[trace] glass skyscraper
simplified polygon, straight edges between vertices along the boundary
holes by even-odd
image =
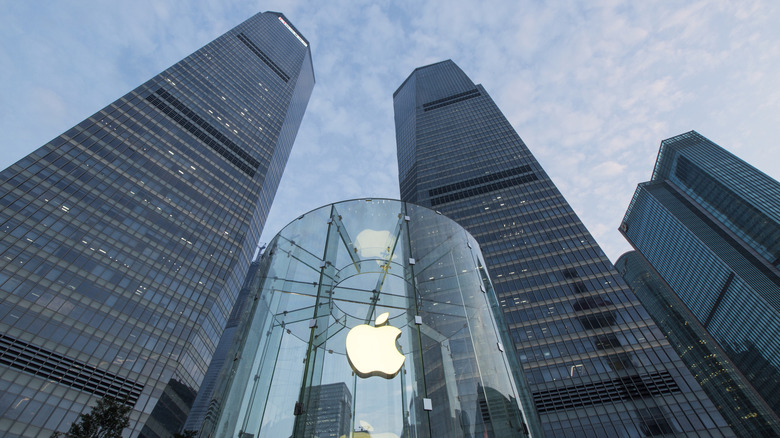
[[[476,85],[450,60],[415,69],[394,94],[395,117],[401,199],[434,208],[464,226],[479,242],[546,435],[552,437],[598,437],[678,435],[695,436],[734,436],[732,431],[636,298],[482,86]]]
[[[182,425],[248,269],[267,214],[315,82],[308,40],[280,13],[268,12],[256,15],[132,91],[0,173],[0,435],[7,437],[47,436],[55,430],[65,430],[95,399],[107,395],[132,404],[130,436],[169,436]]]
[[[780,250],[780,184],[696,132],[691,131],[662,142],[651,181],[639,185],[619,229],[657,275],[674,293],[692,315],[691,321],[707,331],[738,370],[734,377],[747,390],[754,390],[763,397],[765,405],[758,404],[754,410],[747,404],[740,408],[743,416],[767,418],[776,425],[780,407]],[[628,265],[627,276],[637,276],[640,268]],[[775,414],[761,412],[766,406]]]
[[[737,435],[744,438],[780,436],[780,421],[767,404],[758,394],[751,383],[742,375],[724,351],[656,272],[637,251],[631,251],[618,258],[615,266],[621,274],[700,384]]]

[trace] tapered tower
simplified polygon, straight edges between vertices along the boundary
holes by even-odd
[[[314,84],[309,43],[282,13],[268,12],[256,15],[122,97],[0,173],[0,435],[8,437],[46,436],[69,425],[99,397],[112,396],[132,405],[130,436],[169,436],[182,426],[247,271]]]
[[[732,436],[732,432],[595,241],[483,87],[476,84],[451,60],[417,68],[394,94],[395,117],[401,199],[434,208],[464,226],[480,243],[495,289],[547,437],[612,436],[646,436],[683,433],[706,436],[711,432]]]

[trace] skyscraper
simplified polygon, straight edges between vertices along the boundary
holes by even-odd
[[[463,225],[480,244],[546,434],[557,437],[602,436],[650,436],[685,432],[693,436],[734,436],[728,426],[558,190],[481,85],[476,85],[450,60],[416,69],[394,94],[394,102],[401,199],[434,208]]]
[[[696,379],[738,436],[747,438],[780,436],[780,420],[729,358],[724,351],[656,272],[636,250],[624,254],[616,261],[615,266],[624,278]]]
[[[40,436],[66,429],[95,398],[110,394],[132,405],[131,436],[167,436],[181,427],[251,261],[268,211],[314,84],[309,43],[281,13],[267,12],[256,15],[158,75],[0,173],[0,401],[0,434],[7,437]]]
[[[712,336],[739,371],[734,378],[748,390],[756,390],[774,412],[776,424],[780,408],[780,299],[780,184],[696,132],[692,131],[662,142],[651,181],[639,184],[621,225],[620,230],[651,268],[646,269],[660,277],[692,314],[692,321]],[[744,415],[763,415],[760,406],[755,410],[741,409]],[[642,268],[629,265],[627,275],[637,276]]]

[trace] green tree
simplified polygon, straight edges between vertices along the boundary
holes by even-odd
[[[172,437],[174,438],[196,438],[197,436],[197,431],[191,430],[184,430],[184,431],[177,433]]]
[[[51,437],[72,438],[121,438],[123,429],[129,425],[129,415],[132,407],[127,405],[116,399],[108,397],[101,398],[89,413],[81,414],[76,422],[72,424],[67,433],[55,432]]]

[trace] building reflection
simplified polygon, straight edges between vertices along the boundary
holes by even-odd
[[[458,224],[432,210],[391,200],[356,200],[326,206],[303,215],[279,232],[263,255],[228,353],[211,399],[211,408],[200,430],[201,436],[374,438],[477,437],[529,436],[538,425],[516,359],[503,349],[509,342],[477,242]],[[373,360],[394,348],[405,357],[400,369],[392,372]],[[389,344],[385,335],[388,327],[399,333]],[[348,336],[358,333],[360,341],[347,343]],[[351,365],[360,362],[360,372]]]
[[[323,438],[338,437],[346,435],[350,429],[352,417],[352,395],[345,383],[341,382],[332,384],[318,385],[310,388],[310,397],[311,403],[306,416],[307,431],[311,431],[313,438]]]

